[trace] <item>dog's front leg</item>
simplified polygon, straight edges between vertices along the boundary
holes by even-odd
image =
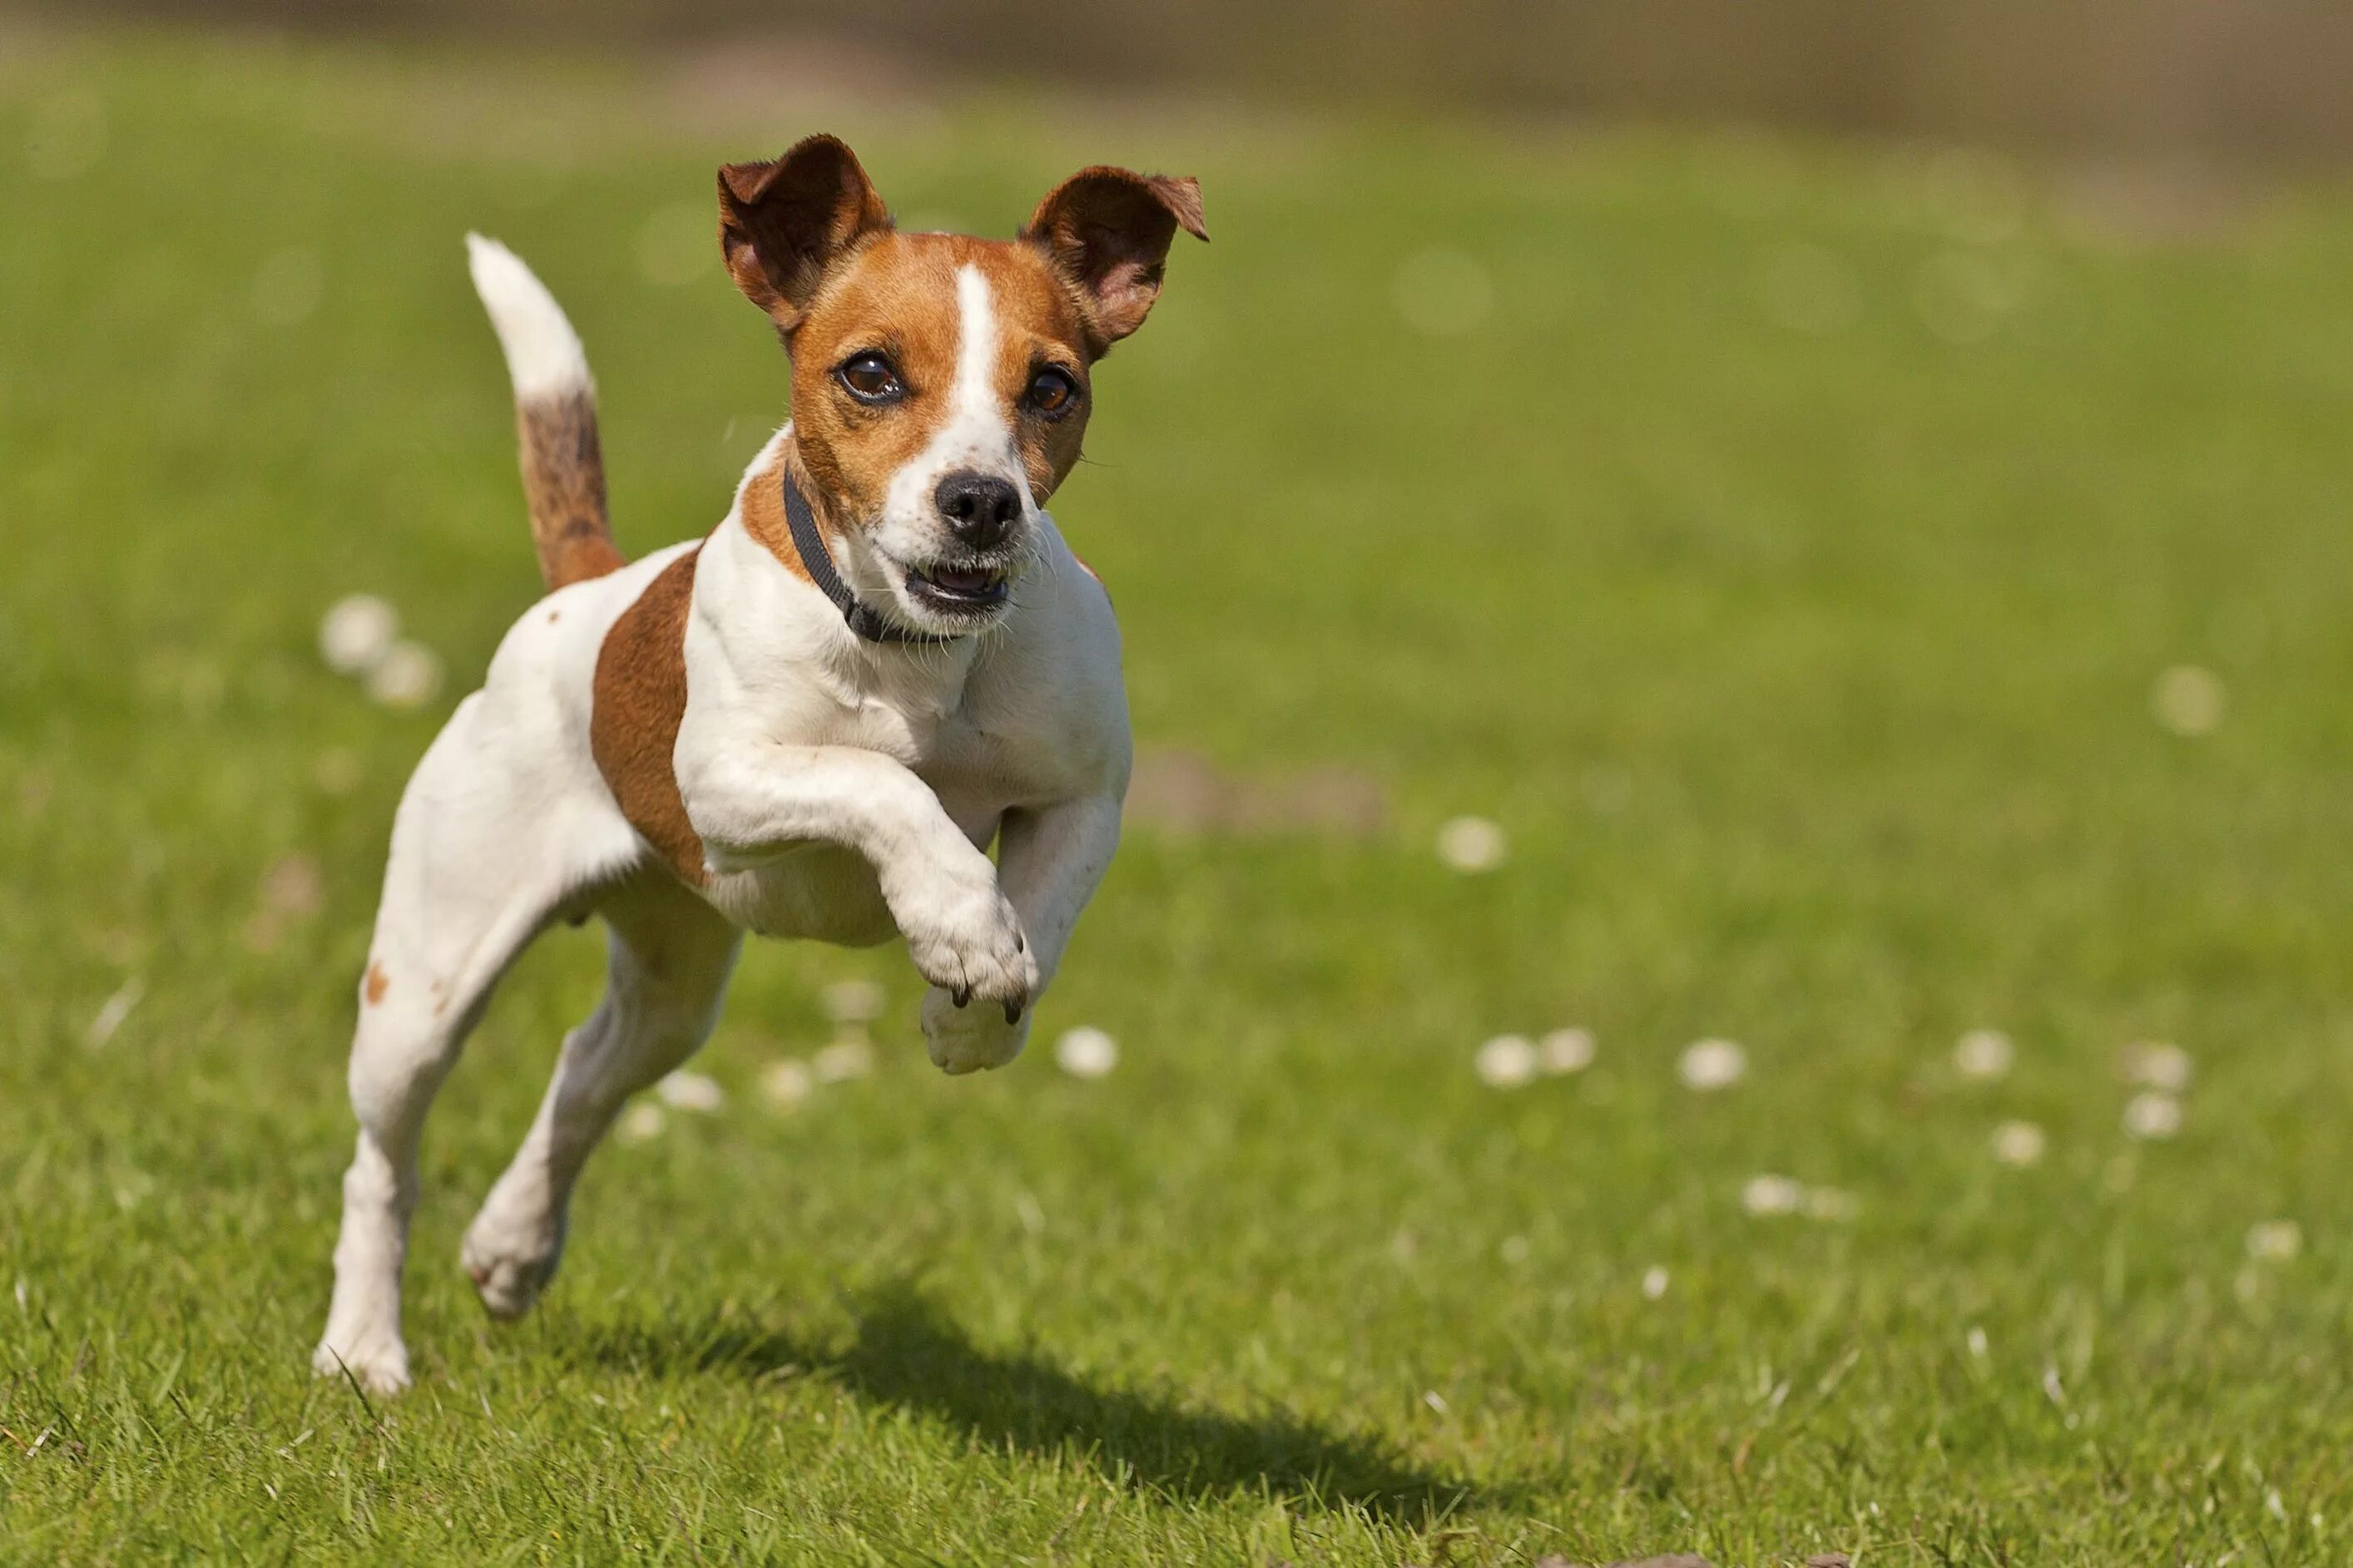
[[[1079,916],[1107,869],[1119,837],[1122,806],[1116,796],[1103,795],[1060,802],[1039,809],[1008,811],[1000,828],[999,880],[1020,921],[1037,970],[1032,1001],[1051,980]],[[1003,1065],[1020,1052],[1030,1025],[1031,1010],[986,1007],[976,1002],[960,1006],[953,994],[936,987],[926,996],[922,1019],[934,1061],[951,1074]]]
[[[999,889],[997,868],[952,820],[930,787],[894,759],[857,748],[788,746],[756,742],[709,746],[682,734],[677,753],[682,800],[714,870],[751,868],[795,846],[824,841],[854,849],[874,868],[881,894],[921,974],[973,1009],[1017,1017],[1026,1011],[1038,983],[1039,963],[1014,908]]]

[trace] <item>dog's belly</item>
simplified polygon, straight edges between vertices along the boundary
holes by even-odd
[[[840,946],[874,946],[899,935],[872,866],[856,850],[836,844],[812,842],[794,846],[754,866],[717,873],[705,890],[706,898],[733,921],[754,934],[776,939],[817,941]],[[947,805],[951,816],[978,847],[986,848],[997,833],[1001,811],[993,806],[958,802]]]

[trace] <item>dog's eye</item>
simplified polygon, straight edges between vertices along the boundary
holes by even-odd
[[[1028,395],[1031,405],[1040,414],[1050,418],[1056,418],[1069,412],[1078,400],[1079,390],[1076,383],[1068,374],[1059,369],[1049,367],[1039,372],[1032,380]]]
[[[845,388],[861,402],[877,405],[893,402],[904,395],[905,388],[890,360],[879,353],[868,352],[854,356],[837,368],[836,375]]]

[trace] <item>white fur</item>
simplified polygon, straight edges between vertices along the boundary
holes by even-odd
[[[1074,561],[1047,512],[1025,502],[1027,574],[1016,600],[988,633],[938,646],[872,645],[852,635],[833,605],[747,532],[739,501],[700,552],[684,643],[689,694],[672,760],[688,815],[706,847],[711,883],[693,890],[660,871],[613,799],[590,752],[589,721],[596,656],[612,624],[684,545],[550,595],[517,623],[412,777],[398,811],[350,1065],[359,1143],[346,1178],[332,1300],[314,1367],[385,1393],[409,1382],[399,1295],[426,1111],[501,973],[538,931],[559,918],[600,914],[609,929],[610,976],[604,1004],[566,1038],[539,1116],[464,1237],[463,1260],[491,1313],[526,1310],[555,1270],[574,1181],[626,1099],[690,1057],[712,1028],[742,931],[866,945],[902,932],[928,988],[921,1016],[932,1059],[952,1074],[1010,1061],[1116,844],[1131,752],[1116,627],[1103,591]],[[1007,466],[1029,496],[986,374],[996,334],[986,283],[969,269],[958,279],[963,329],[954,413],[917,467]],[[476,277],[516,368],[516,383],[584,362],[560,311],[511,254],[474,241]],[[789,426],[754,460],[744,481],[770,470]]]
[[[477,234],[467,234],[470,274],[502,348],[518,400],[594,389],[583,345],[561,308],[529,268],[502,244]]]

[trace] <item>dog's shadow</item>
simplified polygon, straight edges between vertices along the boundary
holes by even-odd
[[[626,1327],[596,1339],[593,1352],[607,1363],[643,1373],[821,1377],[862,1401],[923,1414],[950,1424],[983,1447],[1081,1458],[1123,1487],[1195,1500],[1242,1492],[1293,1496],[1329,1506],[1352,1505],[1396,1524],[1426,1527],[1468,1507],[1507,1501],[1496,1489],[1422,1468],[1371,1441],[1331,1433],[1284,1411],[1248,1417],[1189,1408],[1141,1393],[1092,1386],[1038,1355],[984,1350],[919,1292],[902,1285],[855,1301],[858,1337],[845,1349],[817,1347],[779,1331],[715,1319],[704,1331]]]

